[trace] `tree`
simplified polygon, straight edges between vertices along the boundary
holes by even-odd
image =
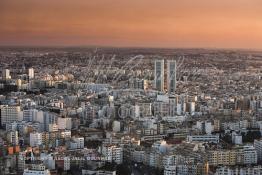
[[[117,165],[116,169],[117,175],[126,175],[131,174],[131,171],[129,167],[128,168],[128,164],[119,164],[121,165]]]
[[[221,139],[225,142],[229,144],[232,144],[232,139],[230,134],[225,134],[227,135],[224,135]]]

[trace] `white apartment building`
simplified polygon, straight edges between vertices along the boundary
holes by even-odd
[[[43,164],[50,170],[54,170],[56,168],[55,165],[55,160],[52,154],[42,153],[41,152],[40,157],[43,161]]]
[[[120,132],[121,128],[121,124],[120,121],[114,121],[112,125],[112,130],[115,132]]]
[[[64,157],[64,171],[66,171],[70,170],[70,157]]]
[[[232,133],[232,143],[238,145],[242,145],[243,143],[242,139],[242,135],[240,134]]]
[[[196,106],[195,102],[189,102],[189,111],[191,115],[194,115],[195,113],[195,107],[196,109],[195,105]]]
[[[131,152],[132,156],[132,160],[135,162],[139,163],[143,162],[145,155],[145,151],[141,150],[142,151],[134,150],[135,151]]]
[[[244,146],[241,152],[240,151],[241,157],[243,154],[243,164],[248,165],[253,164],[257,164],[257,152],[255,148],[256,147],[250,146]]]
[[[229,167],[221,166],[223,167],[218,167],[216,170],[215,175],[262,175],[262,168],[261,166],[247,167]]]
[[[8,69],[3,69],[2,72],[2,79],[5,80],[11,79],[10,70]]]
[[[170,116],[170,111],[169,113],[170,109],[170,104],[165,102],[154,102],[153,107],[154,105],[154,115],[157,116],[165,117],[166,116]]]
[[[23,115],[23,120],[26,121],[35,121],[40,123],[44,123],[44,115],[43,111],[39,111],[35,109],[27,109],[29,110],[24,110],[22,111]]]
[[[49,124],[48,127],[48,131],[51,132],[57,132],[58,130],[58,125],[56,124]]]
[[[42,145],[42,133],[34,132],[35,133],[30,133],[30,146],[33,147],[34,147]]]
[[[12,144],[13,145],[18,145],[19,143],[18,131],[10,131],[9,133],[8,131],[7,138],[8,142]]]
[[[162,158],[161,154],[157,151],[153,151],[151,152],[147,152],[146,156],[145,158],[147,162],[146,161],[147,165],[149,165],[150,167],[154,167],[157,168],[161,167]]]
[[[72,144],[73,143],[73,147],[72,145],[71,149],[80,149],[84,148],[84,137],[73,137],[72,140],[73,142],[71,142],[71,146]]]
[[[71,137],[71,130],[67,130],[59,132],[61,133],[61,138],[70,139]]]
[[[1,120],[1,125],[4,126],[7,124],[13,123],[13,122],[18,120],[18,115],[20,111],[20,106],[14,106],[2,105],[0,106],[1,116],[0,114]]]
[[[64,129],[71,130],[72,128],[72,118],[65,118],[59,117],[57,122],[58,126],[58,129],[66,130]]]
[[[18,123],[16,122],[12,122],[14,123],[6,124],[6,129],[7,133],[9,131],[16,131],[18,128]]]
[[[164,167],[168,167],[174,165],[175,165],[175,155],[165,155],[164,157],[163,155],[162,162],[162,166]]]
[[[190,135],[188,136],[187,137],[187,141],[192,142],[196,141],[203,142],[215,143],[219,143],[219,135]]]
[[[174,165],[172,166],[166,166],[164,169],[164,175],[176,175],[176,166]]]
[[[23,175],[51,175],[50,171],[47,169],[46,169],[44,165],[33,165],[32,163],[32,167],[29,169],[25,169]]]
[[[118,164],[121,164],[123,161],[123,148],[115,145],[107,145],[102,147],[102,154],[104,155],[107,162],[114,162]]]
[[[196,174],[197,170],[197,166],[193,164],[182,164],[180,165],[176,165],[176,173],[179,175],[183,175]]]
[[[255,140],[254,142],[254,146],[257,153],[257,157],[259,162],[262,161],[262,140]]]
[[[150,103],[136,103],[136,104],[132,109],[131,107],[131,111],[132,117],[137,118],[144,117],[148,117],[152,116],[152,104]]]
[[[34,77],[34,69],[33,68],[29,68],[28,71],[28,77],[29,79],[33,79]]]

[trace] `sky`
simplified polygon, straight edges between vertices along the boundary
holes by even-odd
[[[186,47],[193,48],[231,48],[262,49],[262,0],[0,0],[0,45],[3,46],[105,46],[128,47],[157,47],[182,48]]]

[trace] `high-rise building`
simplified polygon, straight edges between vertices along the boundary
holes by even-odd
[[[22,80],[21,79],[17,79],[16,82],[17,88],[20,89],[21,89],[22,85]]]
[[[243,150],[242,148],[241,150],[238,154],[240,158],[241,157],[242,158],[241,163],[245,165],[257,164],[257,152],[254,146],[252,146],[246,145],[248,146],[243,146]]]
[[[33,79],[34,77],[34,69],[33,68],[29,68],[28,71],[28,77],[29,79]]]
[[[84,137],[73,137],[72,139],[75,144],[76,142],[76,147],[77,149],[81,149],[84,148]]]
[[[19,152],[17,162],[18,171],[21,172],[23,172],[25,168],[25,165],[26,153],[24,150],[23,152]]]
[[[118,164],[121,164],[123,161],[123,148],[115,145],[103,145],[102,149],[102,153],[105,157],[107,162],[114,162]]]
[[[3,105],[1,106],[0,107],[0,115],[1,125],[4,126],[7,124],[13,123],[13,122],[18,120],[18,116],[20,111],[20,106],[13,106]]]
[[[22,111],[23,119],[24,121],[33,122],[31,121],[42,123],[43,125],[44,121],[44,115],[43,111],[39,111],[35,109],[26,109]]]
[[[155,70],[154,75],[155,79],[154,84],[155,88],[160,91],[164,91],[164,60],[156,60],[155,63]]]
[[[8,69],[3,69],[2,72],[2,79],[5,80],[11,79],[10,72],[10,70]]]
[[[42,145],[42,134],[37,132],[33,132],[35,133],[30,133],[30,146],[33,147],[39,146]]]
[[[164,169],[164,175],[176,175],[176,166],[174,165],[170,165],[172,166],[166,166]]]
[[[8,131],[7,138],[7,139],[10,144],[16,146],[14,145],[18,145],[19,140],[18,135],[18,131],[10,131],[9,133]]]
[[[57,122],[58,126],[58,129],[62,129],[62,130],[66,129],[71,130],[72,128],[72,118],[65,118],[59,117]]]
[[[167,87],[168,93],[174,93],[176,89],[176,61],[174,60],[168,60],[167,63]]]
[[[254,146],[256,150],[257,154],[258,161],[262,161],[262,140],[254,140]]]

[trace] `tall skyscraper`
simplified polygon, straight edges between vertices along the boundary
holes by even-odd
[[[164,91],[164,60],[155,60],[155,73],[154,71],[155,76],[154,74],[155,79],[154,84],[156,89],[160,91]]]
[[[2,79],[5,80],[11,79],[10,72],[10,70],[8,69],[3,69],[2,72]]]
[[[167,63],[167,87],[168,93],[175,93],[176,87],[176,61],[174,60],[168,60]]]
[[[29,79],[33,79],[34,77],[34,69],[33,68],[29,68],[28,71],[28,77]]]

